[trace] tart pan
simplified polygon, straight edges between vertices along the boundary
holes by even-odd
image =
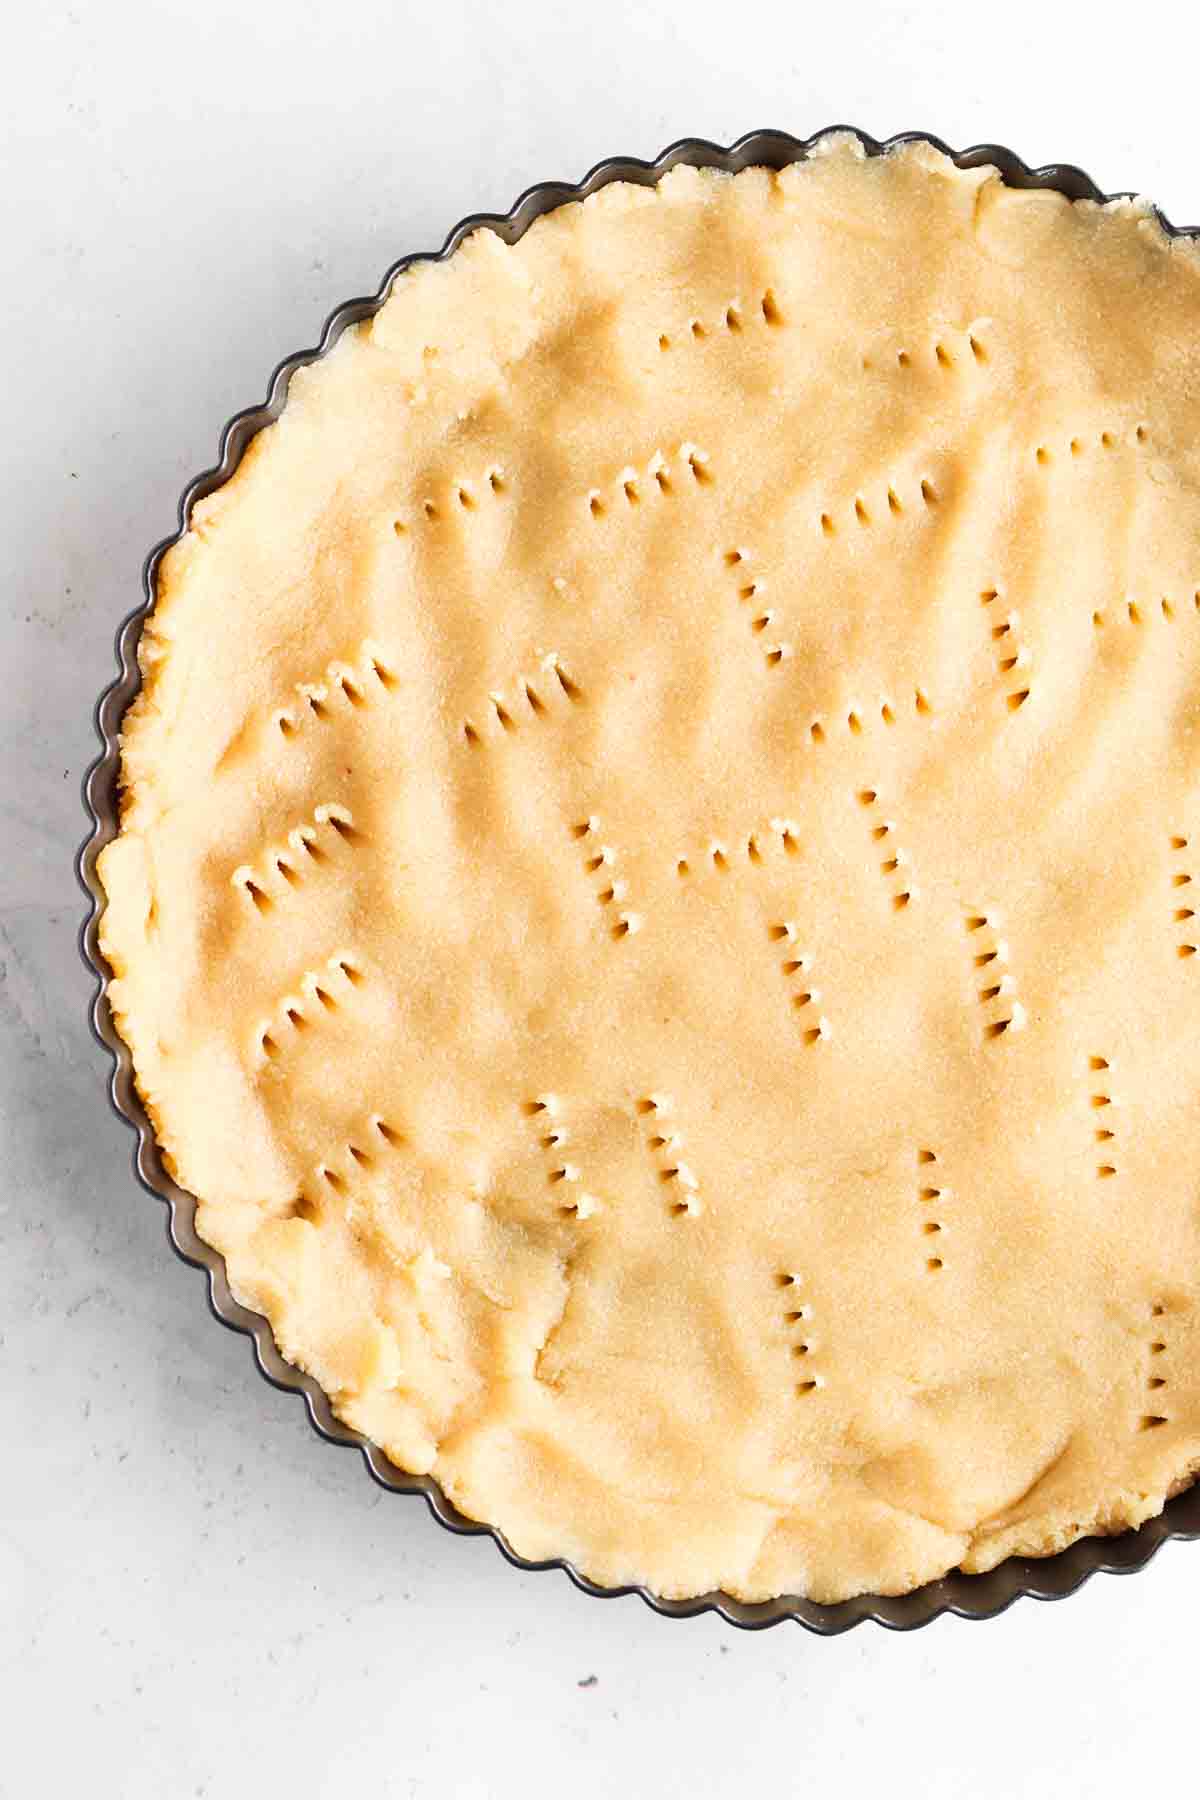
[[[577,185],[549,182],[528,188],[505,216],[474,214],[456,224],[438,253],[404,256],[387,271],[376,295],[349,300],[330,314],[316,347],[291,355],[276,367],[264,403],[234,416],[223,429],[218,462],[189,483],[180,498],[176,531],[150,551],[143,572],[143,599],[117,630],[116,653],[120,673],[98,700],[94,718],[103,751],[84,778],[83,798],[92,826],[77,858],[77,874],[91,904],[79,938],[83,958],[99,983],[89,1011],[94,1034],[113,1059],[108,1088],[113,1107],[135,1132],[134,1168],[141,1185],[166,1204],[170,1245],[185,1262],[206,1271],[209,1306],[219,1322],[251,1339],[259,1372],[275,1387],[302,1396],[313,1428],[328,1442],[358,1449],[373,1480],[392,1493],[422,1496],[438,1522],[453,1533],[491,1536],[507,1561],[524,1570],[561,1569],[584,1592],[604,1599],[633,1592],[664,1617],[688,1617],[711,1611],[741,1629],[759,1629],[790,1619],[823,1636],[841,1633],[868,1619],[897,1631],[917,1628],[948,1612],[976,1620],[995,1616],[1022,1595],[1044,1600],[1066,1597],[1098,1571],[1124,1574],[1142,1568],[1168,1538],[1200,1539],[1200,1481],[1169,1501],[1160,1515],[1116,1537],[1080,1539],[1064,1551],[1044,1558],[1010,1558],[982,1576],[954,1571],[901,1596],[865,1595],[827,1606],[796,1595],[750,1604],[719,1591],[686,1600],[664,1600],[644,1587],[600,1588],[562,1558],[533,1563],[515,1554],[498,1530],[460,1514],[432,1477],[411,1475],[394,1466],[379,1447],[338,1421],[316,1380],[284,1361],[265,1318],[236,1302],[229,1288],[224,1259],[195,1233],[195,1199],[171,1179],[136,1088],[130,1052],[115,1028],[108,998],[109,970],[98,947],[98,920],[105,900],[96,873],[97,854],[118,833],[119,734],[124,713],[141,685],[136,652],[144,623],[154,603],[158,568],[165,553],[186,531],[192,507],[231,478],[255,434],[280,417],[293,371],[326,356],[343,331],[378,312],[398,276],[415,262],[447,259],[470,233],[484,227],[513,245],[536,218],[565,203],[583,199],[614,180],[650,185],[679,163],[734,172],[755,164],[776,168],[807,158],[833,131],[851,131],[871,157],[909,141],[928,142],[964,169],[993,164],[1014,188],[1050,188],[1071,199],[1110,200],[1083,171],[1067,163],[1031,169],[1009,149],[985,142],[956,153],[928,133],[903,133],[882,142],[849,127],[831,127],[804,140],[776,130],[754,130],[726,148],[696,137],[678,140],[651,162],[622,157],[601,161]],[[1176,228],[1158,214],[1158,222],[1169,236],[1200,237],[1200,228]]]

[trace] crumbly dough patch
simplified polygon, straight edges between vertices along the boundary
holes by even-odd
[[[112,1003],[166,1155],[239,1297],[268,1316],[283,1354],[318,1377],[339,1414],[531,1558],[565,1555],[599,1583],[644,1582],[663,1596],[887,1593],[1140,1523],[1200,1467],[1200,916],[1200,279],[1194,246],[1167,240],[1142,203],[1071,204],[913,147],[873,160],[845,140],[778,174],[673,171],[652,191],[619,184],[539,220],[513,249],[481,230],[448,262],[407,273],[379,314],[293,380],[287,407],[166,557],[140,651],[145,684],[124,725],[122,831],[101,858]]]

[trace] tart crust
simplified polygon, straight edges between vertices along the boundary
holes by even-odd
[[[1200,982],[1200,262],[1138,202],[1070,203],[910,144],[876,159],[845,137],[779,173],[672,170],[654,190],[616,184],[543,217],[510,249],[488,231],[401,277],[383,309],[292,380],[287,406],[164,559],[139,652],[144,684],[124,723],[122,831],[100,856],[111,1005],[166,1158],[242,1302],[267,1314],[283,1355],[318,1378],[339,1414],[530,1558],[564,1556],[598,1583],[642,1582],[664,1597],[888,1594],[1142,1522],[1200,1470],[1200,1149],[1194,1141]]]

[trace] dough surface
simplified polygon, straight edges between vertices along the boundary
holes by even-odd
[[[837,139],[781,174],[674,171],[651,191],[618,184],[540,219],[513,249],[481,230],[446,263],[414,267],[378,314],[293,380],[286,408],[166,557],[140,650],[145,686],[124,722],[122,831],[101,857],[112,1004],[165,1153],[243,1302],[267,1314],[284,1355],[317,1377],[341,1416],[532,1558],[563,1554],[599,1583],[645,1582],[662,1596],[888,1593],[1142,1522],[1200,1469],[1200,955],[1200,259],[1137,203],[1072,204],[911,146],[875,160]]]

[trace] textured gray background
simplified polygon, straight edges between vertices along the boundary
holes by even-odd
[[[212,458],[225,415],[259,398],[276,358],[312,338],[334,302],[368,288],[403,250],[433,246],[465,210],[505,207],[530,180],[578,174],[609,152],[651,153],[685,131],[726,139],[765,123],[802,133],[844,116],[881,135],[919,124],[957,143],[999,137],[1033,160],[1072,157],[1105,185],[1144,188],[1180,223],[1200,212],[1193,140],[1195,33],[1154,0],[1129,13],[1090,7],[1087,42],[1074,40],[1075,7],[853,4],[810,13],[800,4],[439,4],[433,7],[81,1],[5,13],[0,168],[4,367],[0,496],[0,1390],[0,1793],[25,1798],[87,1788],[104,1796],[387,1795],[743,1795],[760,1787],[945,1796],[1105,1796],[1164,1785],[1190,1736],[1200,1546],[1171,1545],[1149,1572],[981,1626],[946,1620],[907,1640],[870,1628],[825,1644],[789,1628],[747,1638],[711,1620],[669,1624],[628,1600],[601,1605],[554,1577],[515,1574],[488,1544],[447,1538],[416,1503],[384,1498],[350,1455],[320,1446],[293,1401],[269,1391],[252,1371],[248,1347],[209,1320],[200,1279],[167,1254],[160,1210],[131,1181],[129,1137],[105,1109],[105,1066],[84,1025],[89,986],[73,945],[82,904],[71,874],[94,695],[111,676],[111,631],[136,598],[142,555],[172,524],[179,487]]]

